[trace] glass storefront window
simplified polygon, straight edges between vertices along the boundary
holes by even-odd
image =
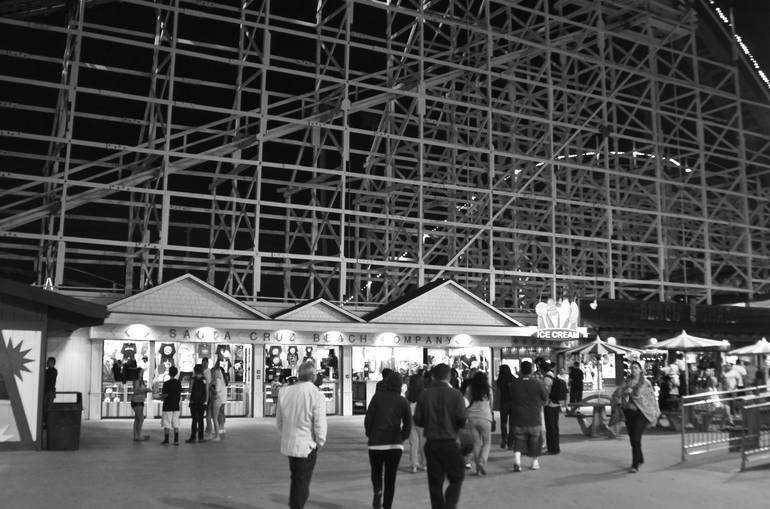
[[[427,352],[430,367],[442,363],[447,364],[456,371],[461,381],[466,376],[471,369],[476,369],[485,372],[489,372],[490,368],[491,349],[488,347],[466,347],[462,348],[430,348]]]
[[[423,364],[423,349],[419,347],[353,347],[352,358],[353,381],[378,381],[382,379],[381,372],[387,368],[397,371],[404,375],[416,372]]]
[[[224,370],[227,387],[227,400],[225,404],[225,415],[234,417],[250,415],[251,387],[250,381],[252,350],[251,345],[207,343],[157,342],[155,354],[157,368],[152,383],[153,395],[157,396],[161,392],[163,382],[169,379],[168,370],[171,366],[176,366],[182,387],[182,401],[180,406],[181,416],[185,417],[190,415],[187,400],[194,366],[202,362],[204,357],[208,358],[210,368],[220,367]],[[162,400],[154,398],[155,416],[161,416]]]
[[[333,416],[339,412],[339,349],[335,346],[321,348],[309,345],[292,345],[274,344],[265,346],[265,377],[264,400],[264,416],[275,416],[277,395],[282,386],[289,385],[296,382],[299,365],[308,360],[312,360],[315,364],[318,376],[315,382],[326,398],[326,413]]]
[[[250,381],[252,369],[252,345],[156,341],[124,341],[106,340],[104,344],[102,374],[102,418],[126,418],[134,417],[130,404],[130,397],[132,393],[132,383],[126,383],[124,364],[131,359],[136,360],[138,367],[143,368],[144,383],[153,390],[153,396],[148,398],[148,406],[153,404],[151,416],[161,417],[162,400],[158,399],[163,383],[169,378],[168,371],[171,366],[176,366],[183,390],[180,410],[182,416],[189,416],[189,406],[186,402],[194,365],[200,363],[204,357],[208,357],[210,366],[221,366],[225,371],[228,387],[225,411],[227,416],[248,416],[250,411],[252,392]],[[146,405],[145,412],[151,413]]]
[[[150,341],[127,341],[105,340],[103,348],[102,379],[101,399],[102,403],[102,417],[106,418],[123,417],[133,417],[133,412],[130,405],[130,399],[133,392],[131,382],[126,379],[129,377],[124,365],[130,360],[136,360],[138,368],[143,368],[143,375],[145,382],[149,387],[149,365]]]

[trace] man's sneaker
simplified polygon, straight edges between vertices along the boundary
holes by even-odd
[[[187,440],[186,439],[185,443],[192,444],[196,443],[196,439],[195,438],[191,438]]]
[[[513,468],[513,472],[521,472],[522,470],[520,465],[518,464],[514,464]]]
[[[540,469],[540,465],[538,460],[536,459],[534,460],[533,461],[531,467],[532,470],[538,470]]]
[[[169,441],[168,440],[164,440],[159,444],[164,445],[169,445]]]

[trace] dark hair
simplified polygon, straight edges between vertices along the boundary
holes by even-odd
[[[507,387],[514,378],[510,366],[506,364],[502,364],[499,369],[498,376],[496,382],[497,386],[501,389],[505,388],[507,391]]]
[[[173,378],[177,375],[178,371],[178,369],[174,366],[170,366],[168,370],[168,373],[171,378]]]
[[[451,370],[449,366],[445,363],[441,363],[434,366],[431,371],[431,377],[436,380],[446,381],[450,378],[451,374]]]
[[[425,381],[424,377],[422,373],[418,371],[418,372],[410,376],[408,382],[407,393],[406,395],[409,402],[417,402],[419,397],[425,386]]]
[[[194,364],[193,370],[194,374],[198,375],[202,375],[204,370],[203,369],[202,364],[196,364],[195,366]]]
[[[476,401],[481,401],[485,398],[490,399],[490,388],[488,382],[488,378],[486,373],[478,370],[474,375],[470,383],[471,397],[471,404]]]
[[[526,375],[530,375],[532,372],[532,363],[529,361],[523,361],[520,366],[520,374],[526,376]]]
[[[385,380],[391,372],[393,372],[393,370],[389,368],[385,368],[381,370],[382,379]]]

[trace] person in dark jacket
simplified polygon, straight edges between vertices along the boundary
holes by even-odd
[[[509,389],[509,384],[513,381],[514,377],[510,368],[507,364],[502,364],[499,369],[498,377],[496,382],[498,391],[500,419],[501,448],[505,448],[512,449],[513,445],[512,404]]]
[[[398,372],[390,372],[382,382],[377,384],[377,389],[368,406],[364,420],[365,432],[368,439],[368,448],[371,471],[371,477],[374,493],[372,507],[376,509],[390,509],[394,498],[396,475],[403,449],[403,443],[410,435],[412,418],[409,403],[401,394],[402,378]]]
[[[514,449],[514,472],[521,472],[521,453],[532,457],[531,469],[536,470],[540,468],[538,459],[543,441],[542,435],[541,418],[543,406],[548,399],[548,394],[543,384],[533,377],[532,364],[528,361],[522,361],[520,369],[520,378],[513,380],[510,385],[510,393],[512,402],[513,414]]]
[[[431,371],[432,381],[430,386],[421,393],[414,411],[414,424],[424,428],[425,445],[424,449],[427,462],[428,484],[432,509],[454,509],[458,505],[465,473],[463,457],[458,440],[458,430],[466,424],[467,413],[464,396],[450,385],[451,371],[447,364],[437,364]],[[449,483],[445,491],[443,486],[446,479]]]
[[[203,366],[197,363],[193,368],[193,376],[190,385],[190,390],[188,399],[191,416],[191,434],[186,443],[204,442],[204,415],[208,394],[208,388],[203,373]]]
[[[580,367],[580,363],[575,361],[573,365],[569,370],[569,395],[570,403],[578,403],[582,400],[584,385],[584,374]]]

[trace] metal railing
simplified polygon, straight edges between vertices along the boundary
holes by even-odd
[[[743,431],[741,443],[741,471],[746,470],[750,461],[754,466],[757,462],[770,460],[770,401],[766,401],[749,404],[745,404],[742,409],[743,419]]]
[[[756,404],[770,403],[770,393],[767,386],[759,386],[731,391],[707,392],[682,397],[679,413],[664,413],[669,420],[679,421],[671,424],[681,432],[681,457],[683,462],[690,456],[719,451],[738,452],[742,451],[746,429],[742,408],[749,406],[753,408]]]

